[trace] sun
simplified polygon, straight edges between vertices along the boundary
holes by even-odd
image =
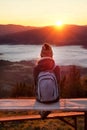
[[[56,26],[61,28],[63,26],[63,22],[61,21],[57,21],[55,25],[56,25]]]

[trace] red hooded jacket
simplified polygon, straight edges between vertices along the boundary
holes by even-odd
[[[36,87],[38,79],[38,74],[43,71],[47,71],[45,70],[49,71],[47,70],[53,70],[57,79],[58,85],[60,81],[60,71],[59,66],[56,66],[55,64],[55,60],[54,62],[53,58],[47,57],[43,57],[45,58],[41,58],[38,62],[34,69],[34,74],[33,72],[34,78],[34,82]]]

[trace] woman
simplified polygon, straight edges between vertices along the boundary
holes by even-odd
[[[44,43],[42,47],[40,55],[41,57],[39,61],[38,60],[37,64],[34,69],[34,77],[35,89],[37,100],[38,100],[37,94],[38,96],[37,91],[38,84],[37,86],[38,82],[38,74],[39,76],[40,72],[44,72],[52,70],[53,71],[55,75],[57,80],[57,84],[59,85],[60,79],[60,71],[59,67],[55,65],[55,62],[53,58],[53,51],[51,47],[48,43]],[[40,113],[42,118],[44,118],[51,112],[47,111],[43,111]],[[59,96],[58,98],[54,101],[58,101],[59,100]]]

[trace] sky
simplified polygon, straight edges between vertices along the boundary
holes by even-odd
[[[0,0],[0,24],[14,24],[28,26],[42,26],[55,25],[57,21],[62,21],[62,23],[67,24],[85,25],[87,25],[87,0]]]

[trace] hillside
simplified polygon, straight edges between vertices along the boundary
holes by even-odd
[[[60,29],[54,26],[49,26],[37,28],[34,28],[30,30],[29,29],[26,31],[18,32],[6,35],[0,36],[0,44],[6,44],[4,43],[9,44],[41,44],[46,41],[47,42],[52,43],[50,44],[61,45],[82,45],[87,46],[87,26],[83,26],[71,25],[66,25],[61,29]]]
[[[0,36],[1,36],[14,33],[23,31],[30,30],[36,27],[29,26],[15,25],[14,24],[2,25],[0,23]]]
[[[1,60],[0,61],[0,98],[15,97],[15,96],[18,97],[22,96],[24,97],[31,96],[35,96],[34,89],[35,91],[33,75],[33,70],[35,66],[36,62],[35,60],[29,61],[12,62]],[[83,68],[78,66],[70,65],[68,66],[60,66],[60,70],[61,74],[60,82],[61,94],[59,94],[63,97],[83,97],[81,96],[87,97],[87,68]],[[82,84],[81,86],[79,80],[81,80]]]

